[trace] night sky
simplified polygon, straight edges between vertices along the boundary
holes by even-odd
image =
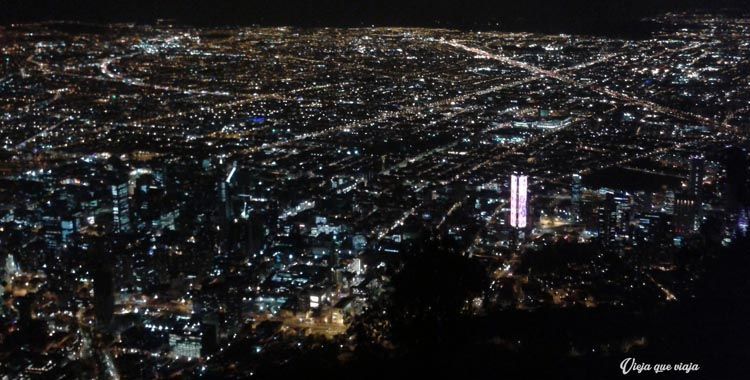
[[[726,9],[730,12],[748,8],[747,1],[737,0],[604,0],[600,1],[580,0],[475,0],[453,1],[429,0],[364,0],[356,1],[334,0],[135,0],[128,1],[92,0],[3,0],[3,9],[0,13],[0,23],[47,20],[72,20],[94,22],[126,21],[148,23],[160,18],[170,19],[180,23],[200,25],[246,25],[250,24],[312,26],[428,26],[477,29],[496,29],[498,21],[502,30],[524,30],[551,33],[562,32],[596,34],[643,34],[649,27],[637,22],[641,18],[658,12],[703,9]]]

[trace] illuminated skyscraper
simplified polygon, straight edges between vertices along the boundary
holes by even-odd
[[[705,160],[703,156],[696,155],[689,158],[689,164],[690,168],[687,192],[676,197],[674,210],[675,216],[675,226],[677,231],[681,233],[696,232],[699,230],[702,217],[702,189],[703,177],[705,173]]]
[[[616,222],[616,231],[617,235],[627,235],[628,233],[632,209],[631,208],[631,200],[629,194],[622,192],[616,192],[614,195]]]
[[[700,226],[700,222],[698,202],[696,198],[689,194],[680,194],[675,198],[674,209],[675,231],[682,234],[684,233],[697,232]]]
[[[747,236],[748,228],[748,214],[746,210],[747,209],[742,209],[738,217],[737,226],[737,233],[742,236]]]
[[[6,281],[7,283],[11,283],[13,277],[19,274],[20,269],[14,258],[13,254],[9,253],[6,257],[5,261],[3,277],[2,280]]]
[[[571,200],[571,208],[573,220],[578,221],[580,220],[581,211],[582,189],[582,178],[580,174],[576,173],[572,175]]]
[[[234,211],[232,203],[232,193],[231,189],[236,185],[236,179],[235,175],[237,171],[237,163],[235,160],[232,164],[230,169],[228,170],[226,179],[220,183],[219,187],[221,201],[224,206],[224,216],[227,221],[234,219]]]
[[[701,198],[701,189],[703,181],[703,177],[705,173],[705,159],[701,156],[690,156],[690,169],[688,187],[688,192],[690,197],[692,197],[700,202]]]
[[[616,240],[617,234],[618,215],[617,210],[617,202],[614,193],[607,193],[603,203],[598,210],[598,219],[597,224],[598,230],[601,246],[609,248],[613,246]]]
[[[511,177],[510,214],[510,223],[512,227],[519,228],[525,228],[527,225],[527,191],[528,175],[513,174]]]
[[[111,188],[113,203],[112,214],[113,212],[113,224],[115,232],[120,233],[126,233],[130,232],[130,214],[128,186],[128,182],[123,182],[118,185],[112,185]]]

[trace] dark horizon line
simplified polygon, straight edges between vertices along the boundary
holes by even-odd
[[[602,1],[578,0],[466,0],[462,1],[428,0],[361,0],[357,1],[329,0],[134,0],[127,1],[92,0],[3,0],[0,25],[59,20],[101,23],[153,23],[161,19],[171,20],[178,24],[201,26],[236,26],[249,25],[319,27],[406,26],[427,27],[479,28],[498,25],[502,28],[545,30],[597,31],[638,29],[638,24],[643,18],[671,11],[707,11],[716,12],[724,9],[750,10],[747,2],[740,0],[606,0]]]

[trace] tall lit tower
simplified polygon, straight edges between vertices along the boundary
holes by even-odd
[[[510,214],[510,226],[521,229],[527,227],[527,194],[528,176],[520,174],[513,174],[511,177]]]
[[[582,188],[582,178],[580,174],[576,173],[572,174],[571,197],[571,201],[573,218],[576,222],[580,220],[581,210]]]
[[[220,193],[221,201],[224,205],[224,209],[225,219],[228,221],[234,219],[234,212],[231,198],[232,199],[230,190],[237,182],[233,180],[237,171],[237,162],[234,160],[225,180],[220,183]]]
[[[6,257],[4,268],[4,276],[3,280],[10,284],[13,277],[19,274],[20,270],[19,266],[17,264],[13,255],[9,253]]]
[[[606,248],[612,248],[612,247],[616,241],[617,233],[617,223],[618,219],[617,206],[617,201],[613,192],[607,193],[603,204],[598,210],[598,222],[597,220],[598,233],[601,245]]]
[[[705,160],[703,156],[695,155],[690,157],[689,161],[690,167],[689,179],[688,186],[688,190],[689,196],[694,198],[699,201],[701,200],[701,188],[703,181],[703,177],[705,173]]]
[[[120,233],[130,233],[130,214],[128,186],[128,182],[123,182],[116,185],[111,185],[111,192],[113,204],[112,210],[113,214],[115,232]]]

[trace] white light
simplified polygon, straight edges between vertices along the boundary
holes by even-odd
[[[510,220],[511,226],[518,228],[525,228],[527,223],[527,192],[528,176],[524,175],[516,175],[511,175]]]
[[[228,183],[230,183],[231,180],[236,171],[237,167],[235,166],[233,166],[228,176],[227,177],[225,182]]]

